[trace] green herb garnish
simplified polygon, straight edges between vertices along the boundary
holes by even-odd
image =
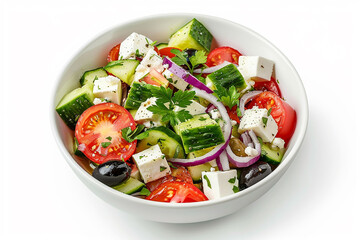
[[[142,133],[140,132],[144,129],[144,125],[138,125],[134,131],[132,131],[130,127],[127,127],[121,130],[122,134],[122,136],[126,141],[130,143],[134,141],[135,140],[141,140],[149,136],[149,132],[146,132],[146,131]]]
[[[236,193],[240,191],[239,187],[238,187],[234,185],[232,190],[233,190],[234,193]]]
[[[209,188],[211,189],[211,184],[209,179],[206,174],[205,176],[204,174],[204,179],[205,179]]]
[[[161,172],[167,169],[166,167],[162,166],[160,166],[160,172]]]
[[[168,162],[169,166],[174,169],[177,169],[176,165],[175,167],[171,162]]]
[[[111,143],[112,142],[102,142],[101,145],[103,148],[107,148]]]
[[[187,110],[183,109],[179,111],[175,112],[173,107],[177,106],[183,108],[184,108],[191,104],[191,100],[195,97],[195,91],[183,91],[179,90],[173,94],[173,91],[169,88],[165,88],[161,85],[160,88],[151,86],[146,86],[157,99],[155,105],[152,105],[147,108],[150,111],[161,116],[161,121],[164,122],[170,121],[170,124],[173,126],[192,118],[193,116]]]
[[[262,117],[262,121],[264,125],[264,127],[266,127],[268,119],[267,117]]]
[[[238,104],[240,95],[237,90],[235,86],[232,86],[228,89],[225,88],[221,86],[217,86],[217,89],[213,91],[217,97],[224,105],[230,107],[228,108],[232,109],[232,107]]]
[[[188,63],[187,59],[188,55],[185,51],[183,52],[177,49],[171,49],[171,53],[175,54],[176,56],[170,59],[178,65],[184,65],[188,67],[190,73],[192,74],[194,69],[200,65],[206,63],[207,59],[206,52],[202,50],[198,51],[196,51],[194,55],[189,58],[190,64]]]
[[[236,180],[236,177],[232,177],[234,178],[231,178],[227,181],[230,183],[234,184]]]
[[[272,109],[271,107],[269,110],[268,108],[267,116],[270,116]]]

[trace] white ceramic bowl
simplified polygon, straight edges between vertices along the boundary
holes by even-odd
[[[84,184],[100,198],[119,209],[135,216],[151,220],[163,222],[184,223],[205,221],[221,217],[230,214],[251,203],[268,191],[280,178],[291,164],[301,145],[306,131],[308,119],[308,107],[306,95],[300,78],[292,64],[278,49],[263,37],[251,30],[239,24],[211,16],[188,14],[168,14],[148,17],[122,24],[105,32],[87,44],[76,54],[72,58],[59,78],[54,91],[51,109],[51,123],[54,135],[62,153],[72,169]],[[120,42],[133,32],[137,32],[159,42],[167,42],[169,36],[194,17],[201,21],[213,35],[218,46],[230,46],[237,49],[245,55],[259,55],[275,61],[276,76],[280,81],[280,87],[286,100],[297,112],[297,126],[282,163],[266,178],[253,186],[236,194],[216,200],[202,202],[181,204],[171,204],[144,200],[129,196],[108,187],[95,179],[85,171],[88,167],[86,162],[76,159],[72,152],[73,132],[68,129],[56,113],[55,108],[62,97],[71,90],[79,86],[79,80],[84,71],[105,65],[108,52],[112,47]]]

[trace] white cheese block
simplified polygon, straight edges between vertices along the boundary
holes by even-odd
[[[188,111],[191,115],[195,115],[204,114],[206,110],[206,107],[203,106],[197,102],[193,100],[190,100],[193,102],[185,108],[184,108],[177,106],[174,107],[174,112],[176,112],[180,111],[184,109]]]
[[[171,84],[175,87],[180,90],[185,91],[188,85],[188,83],[176,75],[171,72],[167,69],[163,72],[164,77],[167,78],[167,79],[170,83]]]
[[[155,120],[154,117],[155,114],[147,109],[148,107],[156,104],[157,97],[151,97],[150,99],[149,97],[146,101],[142,102],[134,117],[135,122],[136,121],[140,121],[140,122],[149,120]]]
[[[94,98],[93,103],[95,105],[108,102],[110,100],[103,98]]]
[[[156,180],[165,176],[168,174],[172,174],[170,168],[164,154],[161,151],[159,145],[155,145],[147,149],[132,156],[139,170],[141,176],[145,183],[147,183]]]
[[[285,146],[285,141],[281,138],[274,138],[274,140],[272,142],[272,147],[274,148],[279,147],[277,148],[283,149]]]
[[[270,81],[271,79],[272,71],[273,73],[274,62],[268,59],[258,56],[240,56],[239,59],[239,65],[238,69],[244,78],[248,83],[252,80],[257,82],[266,81]]]
[[[153,50],[155,48],[150,44],[154,42],[153,41],[146,37],[140,34],[134,32],[130,35],[121,43],[119,51],[119,59],[135,59],[137,55],[144,56],[145,56],[149,50]]]
[[[162,64],[163,61],[161,57],[152,49],[150,49],[135,70],[134,81],[137,81],[144,77],[147,74],[153,69],[160,73],[164,70],[164,68]]]
[[[257,136],[262,138],[263,142],[272,142],[276,135],[278,131],[278,127],[275,121],[271,115],[268,116],[268,110],[264,108],[260,108],[260,109],[256,106],[253,107],[253,108],[245,110],[243,117],[241,119],[239,127],[239,133],[243,132],[247,130],[253,130]]]
[[[210,200],[215,199],[221,198],[235,193],[238,192],[239,188],[238,187],[239,181],[237,178],[237,171],[235,170],[230,170],[228,171],[222,171],[202,172],[202,177],[203,189],[204,193]]]
[[[121,80],[118,78],[110,75],[110,76],[100,78],[94,81],[93,93],[95,98],[104,99],[111,102],[118,104],[120,104],[122,92],[121,91]]]

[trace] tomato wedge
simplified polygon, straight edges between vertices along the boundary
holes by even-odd
[[[296,122],[297,122],[296,113],[294,109],[287,103],[274,93],[269,91],[261,93],[246,106],[248,108],[252,108],[253,106],[257,106],[260,108],[272,109],[270,114],[274,119],[278,126],[278,132],[276,136],[283,139],[287,143],[291,138],[295,130]]]
[[[181,166],[176,166],[176,169],[175,169],[171,167],[171,174],[151,182],[147,182],[146,186],[150,192],[154,191],[161,183],[168,182],[177,181],[191,183],[192,185],[193,181],[192,178],[190,174],[186,168]]]
[[[119,105],[112,103],[101,103],[93,106],[84,111],[82,115],[80,116],[75,129],[75,137],[77,138],[79,145],[79,149],[93,162],[100,164],[109,160],[128,160],[135,151],[137,142],[136,140],[130,143],[123,139],[121,130],[126,127],[130,127],[133,131],[136,127],[136,124],[131,114],[126,109]]]
[[[176,56],[175,54],[171,53],[172,48],[173,49],[177,49],[181,51],[182,51],[181,49],[173,47],[167,47],[163,48],[159,50],[158,50],[161,57],[168,56],[170,58],[172,58]]]
[[[228,47],[224,46],[226,47],[222,47],[216,48],[210,52],[207,58],[207,60],[206,65],[209,67],[215,66],[220,64],[224,62],[225,61],[227,61],[231,63],[238,64],[239,55],[240,56],[242,56],[242,54],[234,48]]]
[[[110,52],[108,54],[107,61],[109,62],[118,60],[119,56],[120,44],[119,44],[115,46],[110,50]]]
[[[230,119],[236,121],[239,125],[240,121],[240,120],[237,114],[237,107],[236,105],[234,106],[230,109],[227,105],[226,108],[227,112],[230,118]]]
[[[270,81],[259,82],[255,82],[254,87],[255,90],[268,91],[270,91],[274,93],[280,97],[281,99],[282,95],[280,89],[277,82],[274,77],[273,78],[272,76]]]
[[[163,202],[172,202],[177,203],[194,202],[205,201],[209,199],[196,187],[192,184],[184,182],[174,181],[172,182],[167,182],[163,183],[156,188],[146,199],[149,200]]]

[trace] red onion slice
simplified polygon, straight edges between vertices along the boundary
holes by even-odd
[[[230,170],[229,162],[228,157],[226,153],[226,151],[223,151],[220,155],[216,160],[217,165],[219,169],[219,170],[223,171]]]
[[[168,70],[191,85],[198,88],[199,89],[203,90],[208,93],[212,93],[213,91],[195,77],[193,76],[188,72],[180,66],[175,63],[168,58],[169,57],[164,57],[163,61],[163,65],[168,65]]]
[[[251,91],[247,93],[242,96],[239,103],[239,107],[241,114],[242,115],[243,115],[245,110],[245,106],[248,102],[261,93],[263,92],[261,91]]]
[[[259,160],[261,153],[261,145],[257,138],[255,134],[251,129],[249,132],[249,134],[253,145],[254,144],[255,145],[255,149],[258,151],[258,155],[256,156],[241,157],[237,156],[234,154],[229,146],[226,147],[226,151],[228,158],[229,161],[237,167],[241,168],[250,166]]]
[[[230,64],[233,64],[227,61],[224,61],[224,62],[218,65],[211,67],[203,69],[196,69],[192,72],[196,73],[200,73],[209,74],[214,72]]]
[[[207,100],[215,106],[219,111],[225,123],[223,130],[224,139],[226,140],[225,143],[219,145],[205,155],[196,158],[190,159],[182,159],[176,158],[168,159],[170,162],[178,164],[182,166],[193,166],[202,164],[210,161],[215,159],[220,156],[220,155],[225,149],[227,147],[231,137],[232,127],[231,122],[225,107],[216,97],[200,89],[194,88],[196,96],[203,98]]]
[[[209,104],[206,109],[205,112],[208,113],[213,110],[217,108],[212,104]]]

